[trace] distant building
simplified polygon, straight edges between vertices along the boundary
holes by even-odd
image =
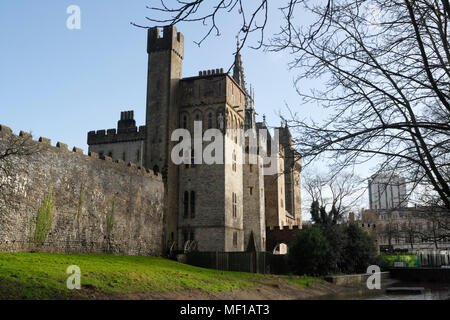
[[[362,214],[362,218],[358,223],[360,227],[367,231],[381,251],[389,249],[393,250],[400,249],[406,250],[415,249],[450,249],[450,232],[441,226],[450,226],[447,211],[430,207],[410,207],[390,210],[363,210]]]
[[[399,208],[407,206],[407,199],[406,182],[404,178],[394,173],[382,173],[371,177],[369,181],[369,201],[370,209],[375,210],[383,210]]]

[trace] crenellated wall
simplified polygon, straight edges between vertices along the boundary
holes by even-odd
[[[88,142],[87,140],[88,145],[105,144],[124,142],[141,141],[145,139],[146,129],[145,125],[138,128],[137,127],[131,128],[125,132],[119,132],[115,129],[102,130],[94,131],[90,131],[88,134]]]
[[[59,142],[53,147],[49,139],[40,137],[39,141],[30,140],[30,144],[39,150],[28,157],[19,157],[14,159],[14,168],[11,179],[14,183],[14,206],[0,206],[0,251],[26,251],[32,250],[63,253],[111,253],[127,255],[160,255],[162,251],[164,205],[164,190],[162,178],[151,171],[120,160],[114,161],[106,155],[101,160],[97,153],[91,152],[86,156],[80,148],[68,149],[67,145]],[[29,240],[34,233],[36,217],[45,197],[50,190],[54,190],[54,206],[51,229],[43,246]],[[13,135],[11,129],[0,125],[0,150],[4,148],[11,136],[17,139],[31,139],[31,135],[21,131],[20,137]],[[0,180],[7,178],[0,176]]]

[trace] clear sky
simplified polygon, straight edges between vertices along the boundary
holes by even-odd
[[[145,6],[155,0],[112,1],[100,0],[42,0],[38,1],[24,0],[1,0],[0,5],[0,123],[10,126],[14,131],[31,131],[36,138],[42,136],[51,138],[54,143],[60,141],[87,150],[87,131],[114,128],[120,116],[120,111],[135,110],[135,117],[139,125],[144,125],[145,119],[147,56],[146,49],[146,30],[130,26],[130,21],[146,24],[145,16],[149,13]],[[284,54],[272,54],[245,48],[242,53],[247,83],[255,87],[258,120],[265,114],[270,125],[279,125],[278,111],[284,108],[284,102],[295,103],[298,99],[292,84],[294,75],[289,72]],[[193,41],[198,41],[206,30],[199,24],[185,24],[177,27],[185,35],[185,55],[183,69],[183,77],[198,75],[198,71],[222,67],[226,70],[232,65],[236,48],[235,30],[224,26],[221,37],[211,37],[199,48]],[[81,8],[81,30],[70,30],[66,27],[67,7],[74,4]]]
[[[132,26],[129,22],[148,25],[145,16],[150,15],[146,5],[158,3],[159,0],[108,1],[104,0],[42,0],[38,1],[24,0],[1,0],[0,8],[0,123],[9,126],[17,133],[21,130],[31,132],[37,140],[40,136],[50,138],[54,146],[58,141],[87,150],[87,131],[115,128],[121,111],[134,110],[138,126],[145,124],[146,83],[147,69],[146,30]],[[274,127],[280,124],[278,112],[285,109],[285,103],[297,107],[299,99],[293,85],[294,74],[288,70],[288,55],[270,53],[244,48],[242,54],[247,84],[251,84],[255,90],[255,99],[259,122],[266,113],[268,123]],[[207,30],[200,24],[183,24],[176,27],[185,35],[185,52],[183,70],[184,77],[197,75],[200,70],[222,68],[227,69],[232,65],[236,48],[236,35],[239,21],[221,20],[221,37],[211,36],[200,48],[195,44]],[[81,30],[69,30],[65,24],[69,16],[66,11],[71,4],[81,8]],[[315,106],[309,106],[300,112],[306,116],[324,116]],[[269,26],[269,32],[280,23],[275,19]],[[308,17],[296,16],[298,21],[307,21]],[[321,84],[312,82],[306,85],[313,87]]]

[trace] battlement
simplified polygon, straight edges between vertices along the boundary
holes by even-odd
[[[121,160],[114,161],[109,157],[105,156],[99,157],[98,153],[91,152],[87,155],[84,154],[82,149],[75,147],[70,151],[67,144],[58,141],[53,147],[51,144],[51,139],[40,137],[37,141],[32,139],[32,135],[24,131],[20,131],[20,133],[17,137],[24,139],[30,139],[31,142],[36,144],[39,148],[36,148],[37,152],[41,152],[45,151],[50,152],[66,153],[70,153],[74,155],[78,155],[85,158],[90,159],[95,159],[98,161],[104,161],[104,163],[111,163],[111,165],[124,168],[134,172],[135,174],[139,174],[151,177],[162,181],[161,175],[155,174],[153,170],[148,169],[141,167],[136,166],[135,164],[130,162],[126,163]],[[0,137],[5,137],[10,135],[14,135],[13,131],[8,127],[0,124]],[[145,132],[145,127],[140,127],[139,133]],[[96,133],[101,132],[105,133],[105,130],[101,130]]]
[[[299,226],[295,225],[291,227],[289,226],[267,226],[266,229],[268,231],[275,231],[292,230],[300,230]]]
[[[134,119],[134,111],[125,111],[121,113],[121,117],[118,122],[118,126],[117,130],[115,129],[92,131],[88,132],[88,139],[87,141],[88,145],[108,144],[110,143],[125,142],[140,141],[145,139],[146,130],[145,126],[136,127],[136,122]]]
[[[160,31],[158,27],[150,28],[148,30],[148,37],[147,50],[148,54],[159,51],[173,50],[182,60],[184,55],[184,37],[182,33],[178,32],[175,26],[165,26],[163,29],[163,34],[161,37]]]
[[[224,69],[222,68],[218,69],[214,69],[203,71],[199,71],[199,77],[209,76],[214,75],[219,75],[224,74]]]
[[[101,130],[88,132],[88,138],[87,143],[88,145],[107,144],[112,143],[123,142],[138,141],[145,140],[145,136],[146,128],[145,126],[140,126],[139,128],[135,127],[135,128],[126,132],[117,132],[116,129]]]

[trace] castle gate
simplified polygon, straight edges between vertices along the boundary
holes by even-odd
[[[296,233],[300,230],[298,226],[294,226],[290,229],[289,226],[280,227],[279,225],[274,227],[267,227],[266,232],[266,250],[269,252],[273,252],[273,251],[277,245],[283,243],[287,245],[294,239]]]

